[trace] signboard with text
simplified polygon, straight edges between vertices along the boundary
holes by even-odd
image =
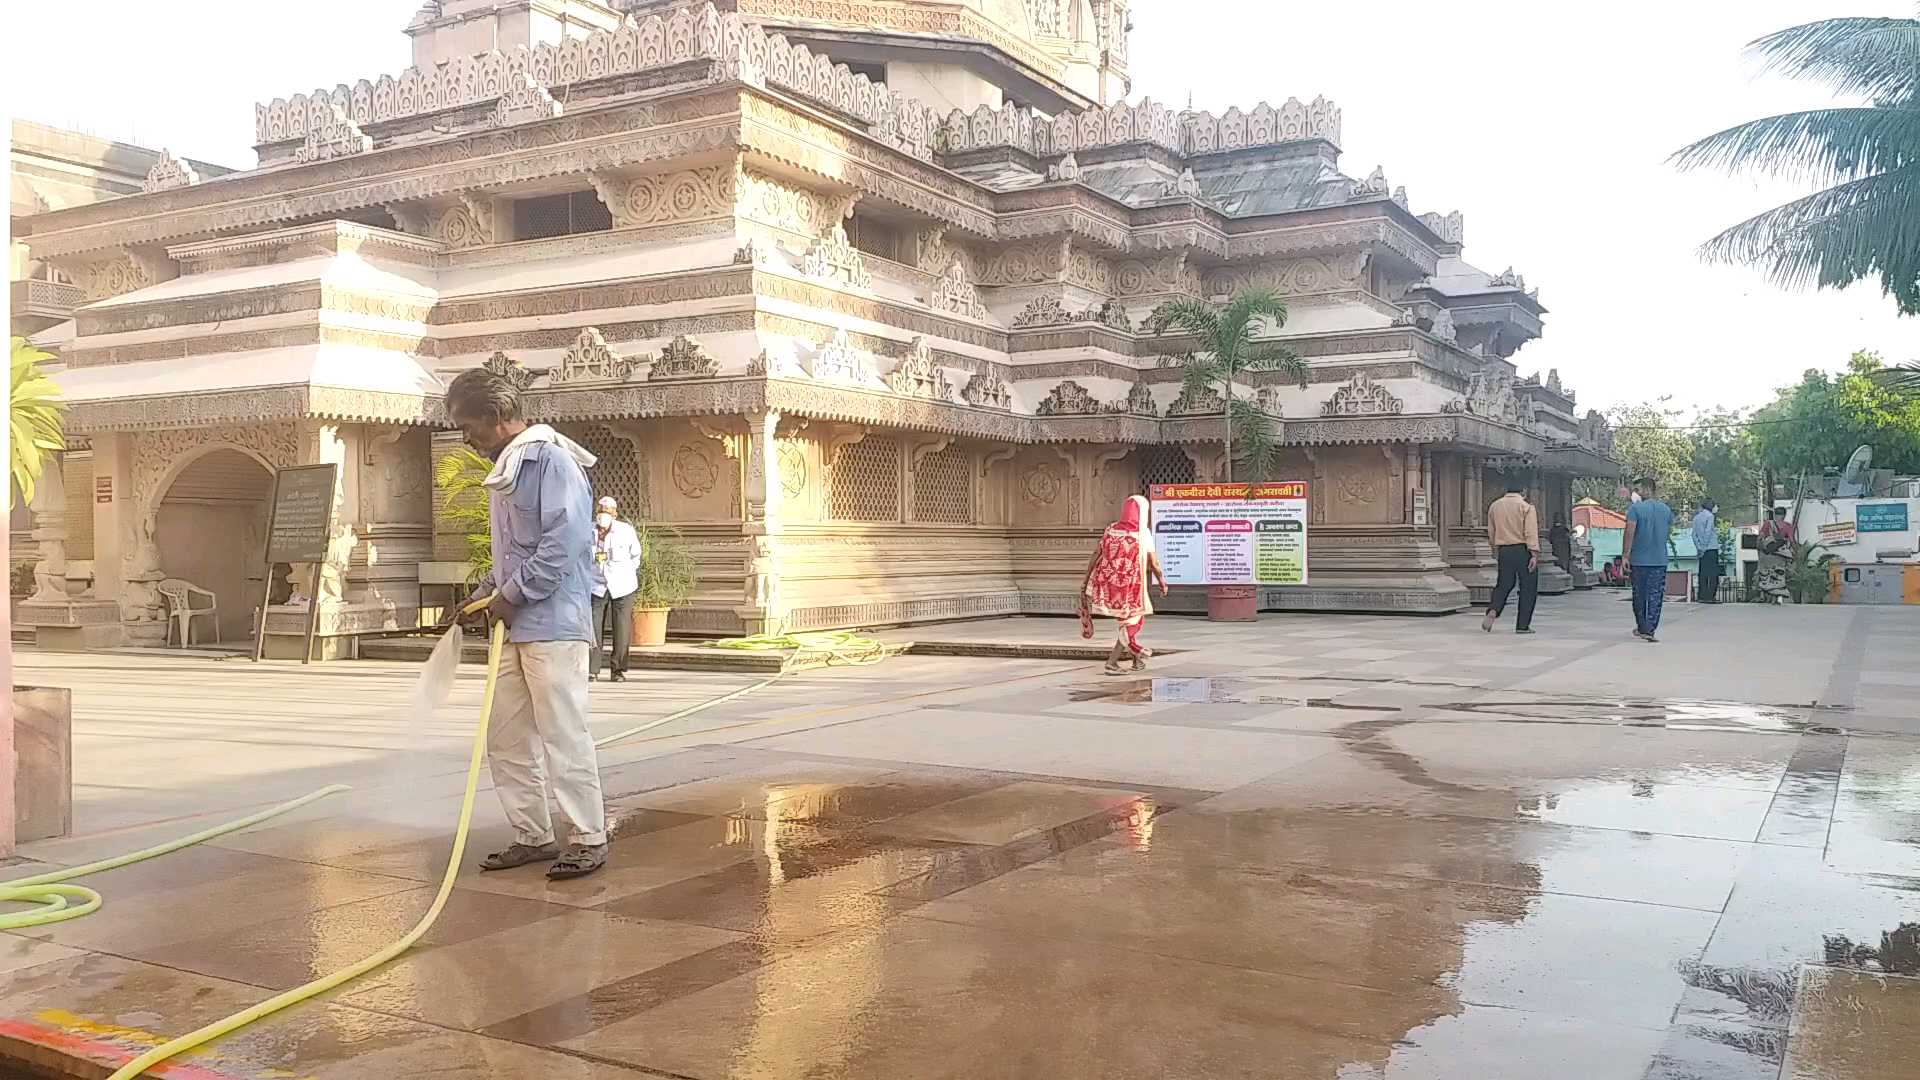
[[[323,464],[280,469],[276,474],[266,560],[269,566],[276,563],[308,563],[326,560],[331,533],[332,515],[337,465]]]
[[[1830,522],[1819,525],[1819,543],[1823,545],[1842,545],[1856,543],[1856,522],[1852,520],[1837,522]]]
[[[1153,485],[1150,492],[1154,540],[1162,569],[1170,585],[1299,585],[1307,583],[1308,484],[1304,480],[1247,484],[1198,483]]]
[[[1858,532],[1905,532],[1910,528],[1907,503],[1901,502],[1889,503],[1859,503],[1855,508]]]

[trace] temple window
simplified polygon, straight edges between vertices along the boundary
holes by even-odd
[[[856,249],[864,253],[897,262],[910,262],[911,258],[903,258],[902,254],[905,249],[905,238],[901,230],[891,225],[857,213],[848,222],[846,227],[850,243]]]
[[[612,226],[611,214],[593,191],[579,191],[562,194],[513,200],[513,237],[518,240],[536,239],[610,230]]]
[[[885,83],[887,78],[887,68],[885,64],[879,63],[856,61],[834,58],[833,63],[846,67],[852,75],[864,75],[873,83]]]

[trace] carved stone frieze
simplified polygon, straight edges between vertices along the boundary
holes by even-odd
[[[1464,396],[1448,402],[1441,408],[1444,413],[1471,415],[1495,422],[1512,425],[1530,424],[1532,420],[1515,391],[1513,377],[1502,370],[1488,368],[1473,372],[1470,376]]]
[[[1036,405],[1036,414],[1042,416],[1059,416],[1088,415],[1125,410],[1125,402],[1115,405],[1097,400],[1086,387],[1074,380],[1062,380]]]
[[[1367,251],[1357,250],[1332,256],[1316,256],[1262,263],[1253,267],[1220,269],[1206,276],[1206,291],[1209,296],[1235,295],[1250,289],[1269,289],[1286,297],[1360,287],[1366,281],[1369,258]]]
[[[598,172],[589,173],[590,182],[613,218],[616,227],[625,228],[698,220],[731,214],[735,204],[735,169],[730,165],[714,165],[695,169],[630,176]]]
[[[1163,183],[1161,192],[1162,198],[1201,198],[1202,189],[1192,169],[1184,168],[1176,179]]]
[[[1126,402],[1126,411],[1131,414],[1145,416],[1159,416],[1159,409],[1151,390],[1145,382],[1135,382],[1129,392]]]
[[[1047,172],[1048,179],[1052,181],[1067,182],[1079,181],[1081,174],[1080,167],[1076,158],[1072,153],[1068,153],[1056,163],[1049,166]]]
[[[1188,264],[1187,253],[1182,252],[1150,259],[1122,261],[1114,267],[1113,292],[1120,297],[1132,297],[1174,293],[1192,296],[1202,295],[1202,277],[1198,269]]]
[[[631,378],[640,358],[616,356],[608,346],[600,330],[592,326],[582,329],[549,377],[549,384],[554,386],[593,382],[622,382]]]
[[[968,404],[981,408],[1007,410],[1011,409],[1011,392],[1007,384],[990,372],[981,372],[973,375],[961,390],[962,397]]]
[[[1062,325],[1074,321],[1074,315],[1065,309],[1058,295],[1046,294],[1033,299],[1016,315],[1011,324],[1013,328],[1022,329]]]
[[[506,379],[520,391],[525,391],[530,388],[537,376],[503,351],[494,351],[482,365],[483,369]]]
[[[1359,200],[1390,197],[1390,186],[1382,167],[1378,166],[1363,180],[1356,180],[1351,183],[1348,196],[1349,200]]]
[[[309,128],[302,144],[294,153],[294,161],[305,163],[330,160],[337,157],[367,152],[373,148],[373,140],[360,129],[339,105],[330,105],[323,121]]]
[[[719,470],[712,458],[704,447],[695,442],[679,445],[671,460],[670,475],[677,492],[690,499],[699,499],[714,490],[719,478]]]
[[[1389,392],[1385,386],[1377,383],[1367,371],[1356,371],[1348,383],[1335,389],[1321,409],[1322,416],[1360,416],[1398,414],[1404,411],[1404,402]]]
[[[969,279],[964,264],[958,260],[952,260],[945,271],[934,282],[929,298],[929,306],[935,310],[982,320],[986,319],[988,313],[980,301],[978,291]]]
[[[826,235],[834,224],[841,222],[851,210],[853,199],[843,196],[832,196],[750,168],[741,170],[736,185],[736,212],[743,218],[810,239]]]
[[[895,393],[905,396],[948,401],[952,399],[952,388],[943,370],[935,364],[931,350],[924,338],[916,337],[908,353],[886,377],[886,383]]]
[[[1464,215],[1459,211],[1454,211],[1448,214],[1430,213],[1419,215],[1419,220],[1443,242],[1456,245],[1464,244]]]
[[[495,217],[491,198],[475,193],[460,193],[454,200],[436,206],[427,213],[426,235],[454,250],[483,246],[496,242]]]
[[[652,362],[648,376],[649,381],[712,378],[720,374],[718,361],[704,352],[696,341],[682,334],[675,336]]]
[[[811,373],[815,379],[870,385],[879,382],[873,353],[852,345],[845,330],[836,330],[830,339],[818,348],[812,360]]]
[[[490,126],[502,127],[558,117],[565,111],[548,90],[524,70],[510,78],[489,118]]]
[[[862,254],[851,245],[843,224],[836,221],[828,235],[813,242],[801,261],[801,271],[811,277],[840,283],[861,289],[871,289],[872,279]]]
[[[1222,415],[1227,411],[1223,392],[1209,385],[1185,386],[1174,402],[1167,409],[1167,417],[1178,417],[1204,415]]]
[[[142,192],[149,193],[170,190],[199,183],[200,178],[196,170],[187,162],[163,149],[159,158],[150,169],[142,183]]]

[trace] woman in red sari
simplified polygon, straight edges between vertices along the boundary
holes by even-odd
[[[1122,674],[1122,661],[1130,657],[1134,671],[1142,671],[1152,652],[1138,642],[1138,632],[1146,616],[1152,613],[1148,585],[1156,584],[1164,598],[1168,589],[1154,550],[1150,519],[1150,506],[1143,496],[1128,497],[1119,520],[1106,529],[1086,571],[1082,591],[1083,636],[1091,637],[1091,614],[1116,618],[1120,631],[1105,666],[1107,675]]]

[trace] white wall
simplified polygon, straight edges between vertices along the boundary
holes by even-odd
[[[1920,499],[1858,498],[1835,498],[1830,500],[1808,500],[1802,507],[1800,517],[1796,524],[1796,534],[1802,542],[1818,543],[1820,525],[1828,523],[1858,519],[1856,507],[1860,504],[1906,504],[1909,528],[1903,532],[1858,532],[1856,543],[1831,546],[1827,549],[1847,563],[1875,563],[1877,552],[1887,549],[1920,550]],[[1791,511],[1791,500],[1778,503]]]

